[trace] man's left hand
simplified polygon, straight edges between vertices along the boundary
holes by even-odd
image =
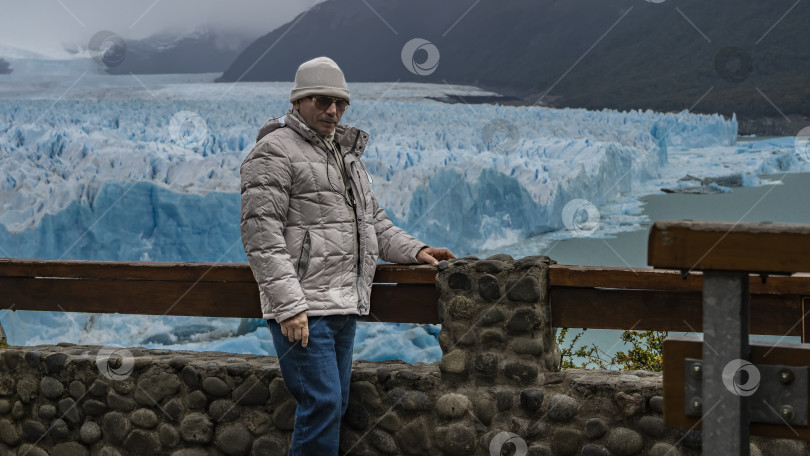
[[[456,258],[450,250],[442,248],[425,247],[418,252],[416,257],[418,261],[435,266],[442,260],[446,260]]]

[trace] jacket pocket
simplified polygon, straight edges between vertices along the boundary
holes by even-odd
[[[310,230],[306,230],[302,241],[300,254],[299,255],[297,270],[297,274],[299,281],[302,280],[308,270],[310,258],[311,242]]]

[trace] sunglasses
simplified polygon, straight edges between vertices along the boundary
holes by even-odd
[[[347,100],[340,98],[336,98],[325,96],[310,96],[309,98],[315,103],[318,109],[325,110],[331,107],[332,104],[334,103],[337,109],[341,111],[346,109],[349,104]]]

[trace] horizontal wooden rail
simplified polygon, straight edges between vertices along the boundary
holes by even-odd
[[[258,289],[247,263],[187,263],[115,262],[0,259],[0,308],[23,310],[251,318],[260,318]],[[646,268],[640,269],[552,265],[549,272],[550,300],[553,326],[574,328],[697,331],[702,329],[701,310],[702,274]],[[365,320],[387,322],[438,323],[435,283],[436,268],[424,265],[378,265],[372,290],[371,314]],[[771,276],[764,284],[759,276],[751,275],[752,333],[802,335],[802,297],[810,295],[810,275]]]
[[[249,318],[261,318],[258,287],[247,263],[193,263],[69,261],[13,259],[0,259],[0,308],[22,310],[216,317]],[[436,268],[425,265],[380,265],[377,269],[371,297],[371,314],[365,318],[372,321],[423,323],[438,323],[436,311],[438,298],[434,285]]]
[[[683,275],[680,271],[643,268],[639,269],[553,265],[549,273],[551,311],[553,324],[558,327],[605,329],[627,329],[702,332],[702,273],[694,272]],[[769,276],[764,280],[758,275],[750,275],[751,307],[751,333],[779,335],[802,336],[804,327],[803,314],[810,309],[803,310],[802,298],[810,295],[810,274],[789,276]]]
[[[689,270],[708,270],[781,273],[810,272],[810,225],[802,224],[747,223],[674,221],[658,221],[652,226],[649,237],[648,264],[657,268]]]

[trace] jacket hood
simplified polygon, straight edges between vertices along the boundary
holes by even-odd
[[[270,119],[262,126],[257,137],[257,142],[275,130],[286,127],[295,131],[307,141],[322,149],[326,150],[323,137],[318,133],[309,127],[296,111],[290,109],[284,116]],[[344,154],[348,151],[352,151],[357,157],[361,156],[365,149],[369,135],[365,131],[349,126],[338,124],[335,130],[335,136],[334,140],[339,144]]]

